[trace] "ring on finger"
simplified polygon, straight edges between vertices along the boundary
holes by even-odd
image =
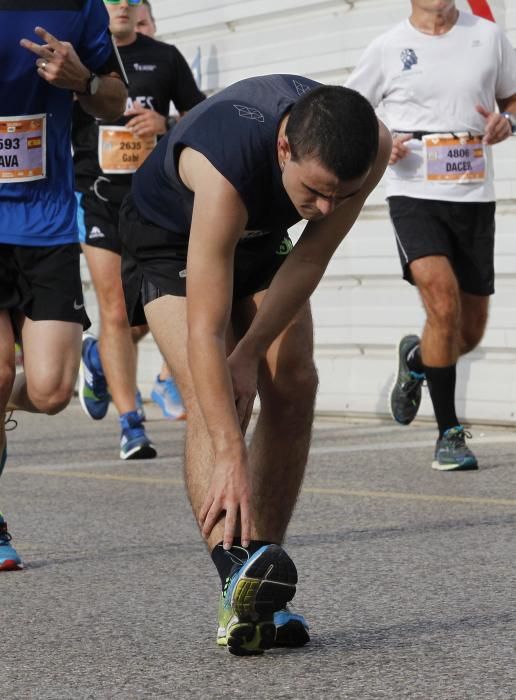
[[[44,60],[42,60],[41,64],[41,68],[44,70],[46,68],[47,62]]]

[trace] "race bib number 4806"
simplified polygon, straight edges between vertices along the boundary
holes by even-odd
[[[460,184],[480,183],[484,181],[486,168],[484,147],[481,136],[472,137],[467,134],[463,135],[444,135],[432,134],[423,137],[423,142],[425,154],[425,172],[427,181]]]
[[[99,144],[98,149],[99,163],[103,172],[107,174],[131,174],[135,172],[148,156],[155,146],[157,141],[156,136],[139,138],[129,130],[118,126],[99,126]]]
[[[24,182],[42,179],[46,177],[46,114],[28,116],[0,117],[0,182]]]

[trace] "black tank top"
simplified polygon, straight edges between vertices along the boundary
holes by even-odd
[[[204,155],[212,164],[237,190],[248,212],[247,233],[251,235],[286,229],[299,221],[300,217],[283,188],[277,156],[276,140],[281,119],[301,96],[320,84],[307,78],[294,75],[270,75],[243,80],[223,90],[191,110],[167,136],[161,139],[157,146],[133,177],[132,193],[137,208],[146,219],[163,228],[188,235],[191,223],[194,194],[183,185],[178,175],[179,156],[183,147],[190,147]]]

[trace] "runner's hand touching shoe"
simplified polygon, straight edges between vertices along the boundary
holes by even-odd
[[[240,537],[243,548],[249,545],[251,531],[250,506],[250,482],[247,461],[247,457],[245,453],[238,456],[229,456],[216,455],[214,469],[209,489],[199,513],[199,526],[204,538],[208,539],[213,529],[222,517],[225,517],[223,543],[224,549],[230,549],[240,521]]]
[[[225,522],[223,544],[226,549],[230,549],[240,520],[240,536],[243,547],[247,546],[251,533],[250,498],[251,490],[249,477],[246,446],[243,440],[240,444],[228,449],[227,454],[215,454],[215,466],[209,490],[199,514],[199,525],[203,535],[207,540],[213,528],[225,513]],[[239,423],[244,436],[249,423],[257,390],[258,363],[250,361],[249,357],[239,352],[237,347],[228,360]]]

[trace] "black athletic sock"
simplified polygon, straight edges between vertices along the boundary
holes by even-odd
[[[223,546],[223,542],[218,543],[213,549],[211,553],[212,560],[216,567],[221,580],[223,588],[226,580],[235,564],[243,564],[257,551],[264,546],[272,543],[268,541],[251,540],[249,546],[245,548],[242,547],[240,538],[234,538],[233,545],[229,550],[224,550]]]
[[[407,364],[410,370],[419,374],[423,374],[425,370],[423,365],[421,355],[420,346],[421,345],[417,344],[409,351],[406,358]]]
[[[432,367],[424,366],[428,387],[434,410],[439,430],[439,438],[441,438],[446,430],[460,424],[456,415],[455,404],[456,365],[445,367]]]

